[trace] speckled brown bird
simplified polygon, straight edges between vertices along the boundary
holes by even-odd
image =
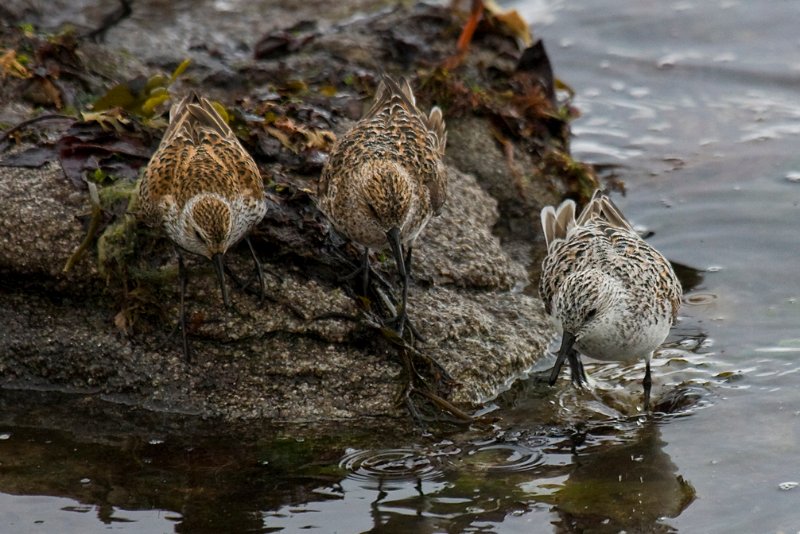
[[[641,238],[610,199],[598,190],[576,221],[574,201],[566,200],[556,209],[549,205],[541,211],[541,221],[548,248],[548,256],[543,261],[539,292],[548,313],[562,332],[562,341],[549,382],[554,385],[565,358],[569,360],[573,382],[579,384],[586,379],[578,351],[598,360],[631,362],[643,357],[646,361],[646,373],[643,381],[645,408],[649,407],[651,382],[650,360],[654,351],[665,339],[677,316],[683,291],[670,263],[656,250]]]
[[[402,282],[402,303],[395,319],[398,332],[402,337],[407,315],[407,298],[412,249],[415,241],[432,216],[438,213],[446,200],[447,188],[447,172],[442,161],[446,143],[445,123],[440,109],[434,106],[427,115],[418,109],[412,89],[405,79],[398,83],[385,75],[378,88],[374,103],[361,120],[337,141],[323,170],[318,189],[318,205],[341,234],[364,246],[364,287],[366,291],[369,268],[368,251],[384,249],[388,243],[392,251]]]
[[[230,306],[224,278],[223,256],[229,248],[243,238],[265,216],[266,206],[261,175],[253,159],[242,146],[231,129],[209,101],[191,93],[171,107],[169,125],[161,142],[146,168],[139,190],[141,216],[149,223],[162,226],[177,247],[181,274],[181,322],[185,353],[188,358],[185,328],[184,297],[186,281],[186,274],[181,249],[208,258],[214,264],[225,305]],[[255,259],[260,282],[263,292],[263,278],[260,266],[248,239],[248,244]]]

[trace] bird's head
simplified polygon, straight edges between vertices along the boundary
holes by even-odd
[[[235,240],[232,234],[232,216],[231,207],[225,199],[217,195],[205,193],[191,198],[186,204],[180,215],[174,238],[179,246],[191,252],[208,258],[213,264],[222,293],[223,301],[226,306],[230,306],[228,295],[224,279],[223,257],[228,248]]]
[[[590,331],[606,323],[618,321],[618,311],[622,305],[623,291],[616,279],[597,269],[589,269],[572,273],[566,277],[556,297],[554,305],[555,317],[560,321],[563,331],[573,334],[578,341]]]
[[[184,249],[212,260],[215,255],[224,255],[231,243],[231,210],[227,201],[218,195],[210,194],[203,194],[192,198],[185,205],[178,230],[178,244]]]
[[[414,190],[414,184],[406,168],[396,162],[384,160],[366,162],[357,169],[355,183],[359,184],[362,192],[361,197],[383,233],[394,227],[402,227],[410,212]]]

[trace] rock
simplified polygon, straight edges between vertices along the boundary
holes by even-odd
[[[15,278],[15,283],[23,285],[36,282],[56,291],[65,290],[76,284],[85,286],[88,279],[98,273],[89,253],[69,274],[62,273],[66,261],[79,244],[86,229],[80,218],[89,214],[88,193],[71,187],[58,164],[50,163],[39,169],[0,167],[0,196],[3,208],[0,217],[0,271],[7,280]]]
[[[536,174],[537,159],[517,149],[514,153],[513,168],[510,168],[505,156],[483,120],[477,117],[468,116],[448,122],[448,133],[449,147],[447,159],[457,165],[459,169],[476,177],[483,188],[498,202],[503,214],[502,218],[493,230],[505,240],[525,240],[531,243],[539,234],[539,212],[543,206],[557,204],[560,198],[553,187],[544,186],[548,183]]]
[[[267,270],[265,301],[233,288],[234,310],[224,309],[212,270],[205,260],[190,257],[187,308],[193,362],[183,361],[176,324],[179,300],[175,254],[159,231],[131,225],[119,231],[126,205],[109,210],[100,248],[122,247],[114,262],[99,261],[95,244],[67,274],[61,270],[86,235],[90,208],[88,192],[69,182],[56,162],[37,169],[0,168],[0,383],[8,387],[50,389],[94,394],[113,401],[158,410],[234,421],[264,418],[286,421],[336,420],[403,413],[397,402],[406,378],[397,348],[365,320],[348,282],[338,281],[348,266],[336,254],[357,262],[356,251],[334,235],[310,198],[324,155],[316,148],[308,153],[292,150],[263,135],[250,146],[271,183],[269,213],[252,238]],[[439,392],[465,408],[489,399],[544,354],[552,333],[539,300],[521,291],[530,284],[526,270],[530,249],[540,250],[535,229],[539,204],[555,197],[549,178],[531,170],[522,189],[485,118],[453,107],[453,120],[448,115],[450,191],[443,213],[429,224],[416,246],[408,311],[427,341],[416,349],[441,364],[456,382]],[[458,28],[446,10],[421,6],[411,10],[397,9],[341,24],[287,48],[286,55],[270,52],[269,59],[244,61],[240,48],[223,48],[216,55],[203,48],[201,89],[232,104],[237,93],[252,102],[272,102],[296,124],[309,124],[341,134],[359,113],[380,70],[421,77],[453,46],[440,38],[444,29]],[[252,264],[246,244],[229,251],[227,263],[242,280],[251,278]],[[139,54],[149,65],[178,63],[184,51],[161,47]],[[476,60],[463,68],[470,74],[499,49],[489,40],[474,45]],[[394,261],[376,253],[372,261],[390,282],[397,279]],[[520,149],[514,161],[525,169],[538,168],[536,156]],[[513,68],[513,42],[503,37],[502,69]],[[292,99],[270,88],[291,78],[303,81],[291,85]],[[0,116],[19,116],[20,105],[0,106]],[[109,32],[108,39],[136,23],[135,17]],[[87,64],[104,53],[79,50]],[[127,64],[125,71],[140,73],[144,66]],[[434,97],[421,92],[424,107]],[[303,20],[293,15],[286,23]]]
[[[415,260],[414,276],[417,280],[435,284],[451,284],[463,287],[506,290],[525,280],[525,269],[518,263],[510,261],[500,242],[492,233],[492,224],[498,220],[497,201],[480,188],[473,176],[453,171],[450,176],[448,202],[444,205],[441,216],[432,219],[425,231],[421,236],[416,250],[426,255],[425,261]]]
[[[268,267],[281,277],[267,276],[269,301],[262,305],[252,296],[234,292],[236,311],[224,311],[213,275],[205,261],[191,261],[188,311],[205,316],[190,334],[195,362],[184,363],[177,334],[170,335],[177,316],[177,282],[165,284],[159,298],[168,303],[164,323],[133,326],[136,333],[127,337],[113,325],[118,304],[102,295],[102,280],[89,254],[66,276],[60,272],[67,258],[82,240],[85,229],[76,217],[88,211],[88,194],[75,191],[53,164],[40,170],[0,169],[0,197],[6,207],[0,221],[4,234],[0,267],[5,274],[0,305],[0,374],[3,384],[17,388],[43,387],[101,394],[114,400],[163,410],[229,419],[270,418],[290,421],[350,418],[398,413],[395,401],[404,383],[395,350],[356,320],[312,319],[330,312],[359,317],[354,301],[335,283],[320,278],[312,271],[267,260]],[[538,301],[509,290],[525,278],[523,266],[510,261],[490,229],[497,217],[496,204],[470,176],[452,170],[449,206],[431,224],[416,250],[417,278],[410,295],[411,314],[429,342],[420,349],[440,362],[457,381],[452,400],[472,404],[492,396],[499,385],[529,367],[544,350],[550,334]],[[229,254],[233,269],[244,274],[250,268],[246,252],[240,248]],[[385,273],[390,276],[394,268],[388,260]],[[16,230],[27,225],[33,233]]]

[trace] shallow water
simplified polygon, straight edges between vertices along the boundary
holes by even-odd
[[[638,413],[643,365],[586,364],[596,389],[577,393],[563,377],[558,389],[546,387],[537,373],[513,386],[490,407],[500,419],[493,427],[423,436],[397,432],[353,431],[334,438],[296,439],[291,429],[259,427],[232,441],[207,429],[186,429],[164,417],[147,414],[129,431],[119,426],[130,419],[97,409],[95,422],[81,433],[58,430],[58,411],[14,414],[20,395],[5,391],[0,435],[0,530],[12,532],[257,532],[310,530],[320,532],[726,532],[793,533],[800,529],[800,459],[800,286],[797,275],[800,208],[800,100],[800,43],[795,28],[800,6],[783,1],[751,3],[728,0],[637,3],[605,0],[523,1],[515,3],[545,41],[558,76],[577,90],[576,105],[584,114],[574,125],[573,153],[624,183],[626,192],[613,197],[625,213],[679,269],[687,292],[679,324],[653,362],[654,396],[676,413],[649,420]],[[544,359],[535,371],[546,371],[553,359]],[[71,401],[59,400],[68,414]]]
[[[685,532],[797,532],[800,528],[797,490],[781,490],[780,483],[800,480],[798,459],[800,431],[800,335],[800,284],[797,277],[800,188],[797,151],[800,116],[796,90],[800,76],[794,23],[800,13],[800,5],[779,1],[757,3],[726,1],[644,3],[634,8],[623,2],[528,2],[521,6],[530,19],[545,21],[534,29],[544,38],[559,74],[578,91],[577,105],[585,114],[575,125],[574,153],[580,158],[603,166],[626,183],[627,195],[613,198],[636,225],[655,234],[648,239],[673,261],[703,271],[701,284],[689,291],[670,348],[663,352],[654,371],[660,386],[687,381],[706,387],[708,408],[659,424],[664,454],[668,454],[685,480],[693,485],[698,497],[678,516],[659,522]]]

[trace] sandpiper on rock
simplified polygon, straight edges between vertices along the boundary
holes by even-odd
[[[566,200],[556,209],[549,205],[541,211],[541,221],[549,255],[543,261],[539,292],[546,309],[562,333],[562,342],[550,378],[550,385],[554,384],[565,359],[569,360],[572,381],[578,385],[586,379],[578,352],[599,360],[630,362],[642,357],[646,359],[646,370],[643,382],[645,409],[649,408],[651,383],[650,362],[653,352],[664,340],[677,316],[682,294],[681,286],[669,262],[637,234],[623,215],[607,196],[598,190],[576,221],[574,201]]]
[[[139,190],[141,216],[151,224],[162,226],[178,250],[181,300],[180,317],[184,354],[189,359],[189,352],[186,337],[184,299],[186,283],[186,273],[181,249],[208,258],[214,264],[225,305],[230,305],[224,279],[223,256],[229,248],[247,235],[266,213],[263,182],[256,164],[210,101],[191,93],[171,107],[169,125],[161,142],[146,168]],[[263,294],[263,277],[260,264],[248,239],[255,263]]]
[[[401,79],[399,84],[386,75],[378,88],[373,105],[359,122],[338,140],[322,173],[318,190],[319,206],[340,233],[364,246],[364,288],[366,292],[369,269],[368,251],[384,249],[388,242],[402,280],[402,302],[394,321],[401,337],[407,318],[407,297],[412,248],[416,239],[431,217],[439,212],[446,199],[447,187],[447,172],[442,162],[446,143],[446,132],[441,110],[434,106],[428,116],[417,108],[413,92],[407,81]]]

